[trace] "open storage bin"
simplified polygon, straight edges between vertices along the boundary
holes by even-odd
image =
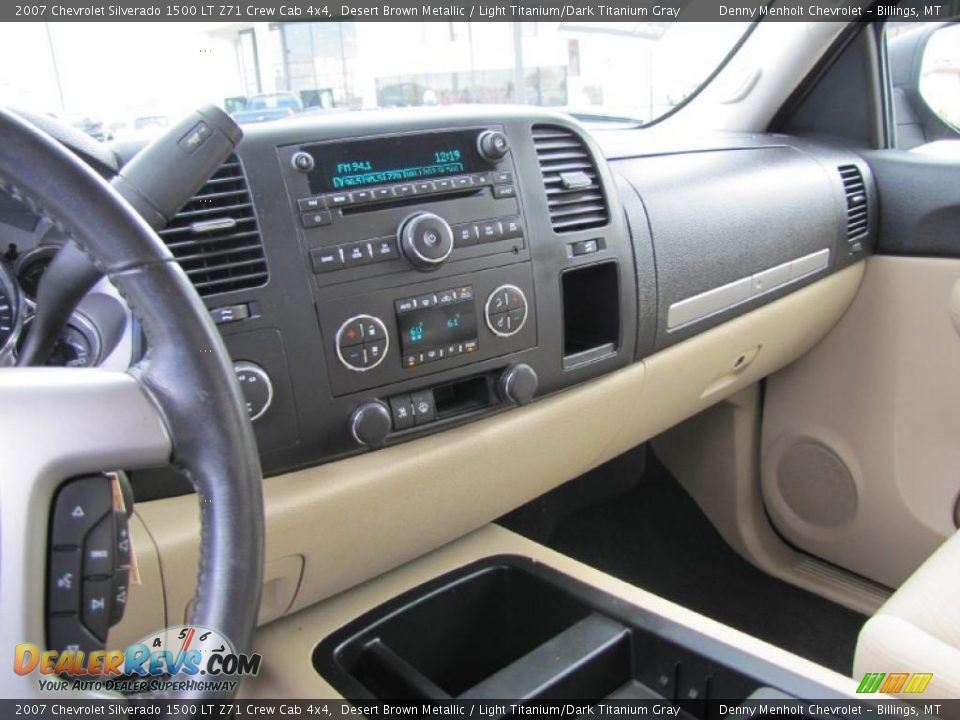
[[[314,666],[344,697],[353,700],[458,699],[667,699],[697,717],[706,718],[708,699],[741,700],[762,687],[774,687],[799,697],[831,697],[833,693],[792,672],[612,596],[524,557],[500,556],[479,561],[420,586],[371,611],[320,642],[313,654]]]

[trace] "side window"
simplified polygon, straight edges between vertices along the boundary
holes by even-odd
[[[908,150],[944,141],[950,141],[951,154],[960,152],[957,148],[960,140],[960,24],[952,23],[888,23],[885,28],[888,61],[891,83],[891,97],[896,133],[896,147]]]

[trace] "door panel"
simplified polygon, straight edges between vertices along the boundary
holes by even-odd
[[[762,431],[762,492],[770,517],[780,533],[799,548],[890,587],[896,587],[956,529],[956,510],[960,484],[960,335],[954,325],[950,299],[960,278],[960,259],[875,256],[868,261],[862,287],[849,311],[822,343],[801,360],[768,379]]]

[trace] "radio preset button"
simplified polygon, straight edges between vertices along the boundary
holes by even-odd
[[[351,199],[353,203],[363,203],[371,201],[373,198],[373,193],[369,190],[359,190],[351,193]]]
[[[379,200],[393,198],[394,196],[394,190],[392,186],[377,188],[372,191],[375,199]]]
[[[430,181],[416,183],[415,187],[418,194],[425,194],[435,192],[436,188],[434,182]]]
[[[394,191],[396,196],[408,196],[414,194],[415,191],[413,185],[409,184],[402,184],[394,186]]]
[[[477,173],[472,176],[474,184],[479,185],[483,185],[490,184],[491,180],[491,173]]]
[[[436,191],[448,191],[453,189],[454,187],[452,180],[448,179],[443,179],[434,181]]]
[[[358,372],[369,370],[379,365],[387,354],[389,349],[389,340],[385,326],[380,319],[369,315],[359,315],[345,321],[337,331],[335,340],[338,359],[347,369]]]
[[[466,176],[462,176],[460,177],[456,177],[452,179],[453,184],[455,188],[467,188],[472,187],[474,182],[472,177]]]
[[[490,331],[500,337],[509,337],[519,332],[525,323],[528,311],[528,307],[525,295],[518,287],[511,285],[503,285],[494,290],[488,297],[485,307],[485,318]]]

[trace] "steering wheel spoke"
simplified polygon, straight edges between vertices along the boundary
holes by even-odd
[[[72,476],[112,469],[133,469],[160,465],[168,461],[171,453],[171,441],[163,419],[137,379],[126,373],[87,369],[31,368],[0,370],[0,437],[3,443],[2,476],[0,483],[0,550],[4,555],[0,570],[0,604],[4,609],[4,621],[0,626],[0,645],[11,648],[28,640],[35,642],[44,636],[45,574],[48,533],[47,522],[54,494],[61,483]],[[36,680],[25,676],[21,697],[31,697],[36,691]]]

